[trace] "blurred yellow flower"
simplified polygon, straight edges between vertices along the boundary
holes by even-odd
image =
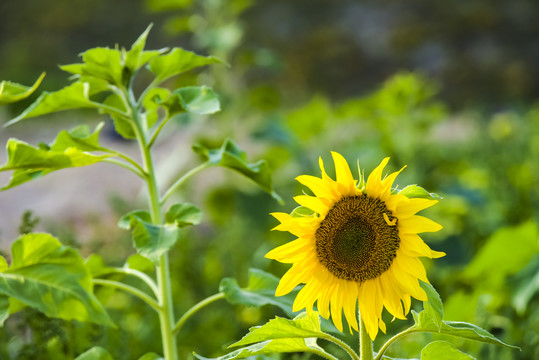
[[[385,158],[369,176],[366,183],[360,172],[359,181],[355,180],[345,159],[338,153],[332,152],[336,173],[336,182],[326,174],[321,157],[319,162],[322,173],[322,178],[306,175],[296,177],[299,182],[312,190],[314,196],[302,195],[293,198],[300,205],[313,211],[313,215],[302,215],[279,213],[271,214],[282,223],[273,230],[288,231],[299,238],[269,252],[265,257],[285,263],[291,263],[292,267],[284,274],[276,291],[276,297],[287,294],[300,284],[305,284],[294,301],[293,310],[298,311],[304,308],[311,312],[316,301],[319,313],[326,319],[331,315],[333,322],[339,331],[343,332],[342,317],[343,310],[351,331],[358,330],[357,307],[370,337],[374,340],[379,328],[385,333],[386,328],[381,316],[384,306],[395,318],[404,319],[410,310],[411,296],[426,302],[427,297],[418,280],[428,282],[425,269],[419,257],[438,258],[446,254],[431,250],[418,235],[418,233],[439,231],[443,226],[415,213],[436,204],[436,200],[417,198],[409,198],[402,194],[392,193],[392,185],[400,170],[382,178],[382,172],[390,158]]]

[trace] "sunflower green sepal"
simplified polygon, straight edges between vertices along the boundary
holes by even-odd
[[[317,338],[328,339],[333,338],[320,330],[320,320],[317,311],[310,314],[302,313],[292,320],[278,317],[261,326],[251,328],[248,334],[244,336],[241,340],[229,346],[229,348],[245,346],[228,354],[211,360],[239,359],[256,355],[276,353],[304,352],[313,353],[328,358],[335,358],[327,353],[320,347],[316,343]],[[211,359],[194,354],[197,359],[206,360]]]

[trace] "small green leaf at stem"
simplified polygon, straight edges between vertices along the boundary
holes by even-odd
[[[144,211],[136,211],[123,216],[120,220],[118,224],[120,228],[124,228],[131,229],[134,246],[138,253],[148,258],[156,264],[159,262],[159,257],[173,247],[179,237],[179,227],[174,224],[156,225],[152,223],[150,214]]]
[[[273,305],[279,307],[289,316],[293,316],[292,307],[293,302],[297,294],[298,290],[294,290],[289,294],[285,296],[275,297],[275,291],[280,279],[271,274],[258,269],[250,269],[248,285],[246,288],[240,288],[235,278],[223,278],[218,289],[224,293],[227,301],[233,304],[239,304],[247,306],[253,306],[258,307],[266,305]]]
[[[455,348],[451,343],[444,341],[435,341],[430,343],[423,348],[421,352],[421,360],[475,360],[475,358]]]
[[[198,55],[192,52],[179,48],[174,48],[168,53],[152,58],[149,62],[149,70],[155,74],[158,81],[162,82],[169,78],[199,67],[216,63],[222,63],[224,62],[212,56],[207,57]]]
[[[110,115],[113,121],[114,126],[117,133],[126,139],[132,139],[136,138],[135,131],[131,120],[123,116],[118,114],[126,113],[127,109],[123,100],[118,94],[110,94],[103,103],[108,107],[99,109],[101,113],[105,113]]]
[[[89,271],[92,277],[99,277],[104,275],[111,274],[116,272],[114,268],[107,266],[100,255],[96,253],[92,254],[86,259],[85,264],[86,267]]]
[[[246,153],[240,149],[234,141],[226,139],[220,149],[209,149],[203,145],[197,144],[193,145],[193,150],[204,158],[209,165],[218,166],[222,166],[236,171],[251,179],[264,190],[272,195],[278,201],[282,201],[278,194],[273,191],[271,173],[268,163],[264,160],[249,164],[247,161]]]
[[[114,360],[112,356],[108,351],[101,347],[97,346],[95,346],[77,357],[75,360]]]
[[[180,203],[172,205],[165,215],[165,220],[167,224],[174,224],[178,227],[183,227],[191,225],[197,225],[201,222],[202,218],[202,213],[199,208],[192,204],[188,203]]]
[[[0,82],[0,105],[4,105],[22,100],[28,97],[38,88],[42,81],[46,73],[42,73],[35,83],[30,87],[25,86],[20,84],[8,81],[4,81]]]
[[[150,273],[155,271],[155,267],[153,262],[140,254],[133,254],[128,258],[126,262],[126,266],[131,269],[139,271],[146,273]]]
[[[435,193],[431,193],[426,190],[420,186],[416,185],[408,185],[402,189],[398,192],[399,194],[407,196],[409,198],[422,198],[436,200],[442,199],[442,197]]]
[[[38,233],[32,233],[22,236],[12,244],[12,262],[10,267],[0,272],[0,293],[10,297],[10,313],[21,308],[22,304],[32,307],[48,316],[61,318],[67,320],[73,319],[84,322],[91,322],[103,325],[114,326],[104,309],[93,294],[91,276],[82,258],[74,249],[61,245],[57,239],[48,234]]]
[[[198,114],[211,114],[220,111],[220,102],[216,93],[210,88],[206,86],[192,86],[188,87],[183,87],[176,90],[173,93],[177,95],[182,107],[188,112]]]
[[[43,92],[34,103],[33,103],[18,116],[4,125],[7,126],[11,125],[23,119],[39,116],[65,110],[84,108],[95,108],[96,104],[92,102],[89,98],[90,85],[87,83],[76,82],[68,86],[67,86],[60,90],[53,92]]]
[[[439,295],[432,285],[424,282],[420,281],[420,285],[427,294],[428,301],[423,302],[424,310],[431,318],[436,327],[440,329],[442,325],[443,315],[443,306],[442,301]]]

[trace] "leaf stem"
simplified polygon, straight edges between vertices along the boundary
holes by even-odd
[[[330,354],[323,351],[313,349],[308,351],[310,352],[324,358],[331,360],[339,360],[338,358]]]
[[[97,285],[108,286],[114,287],[125,291],[137,297],[145,302],[156,311],[159,312],[161,311],[159,304],[152,298],[148,295],[142,291],[136,288],[126,284],[116,281],[105,279],[96,279],[92,279],[93,283]]]
[[[364,323],[362,319],[360,313],[359,315],[360,329],[359,333],[360,341],[360,360],[373,360],[373,347],[371,339],[367,331]]]
[[[142,172],[138,169],[124,162],[111,158],[106,158],[102,161],[108,163],[120,166],[132,172],[144,180],[145,176],[143,172]]]
[[[350,346],[341,340],[331,335],[326,333],[323,339],[330,341],[334,343],[344,349],[353,360],[360,360],[359,356],[358,356]]]
[[[172,331],[174,334],[178,332],[186,321],[195,313],[200,310],[204,307],[218,300],[225,298],[225,295],[222,291],[209,297],[201,301],[195,305],[185,312],[182,316],[177,322],[173,330]]]
[[[164,204],[169,197],[187,180],[192,176],[206,168],[211,166],[210,162],[205,162],[187,172],[173,184],[172,184],[163,196],[161,200],[161,205]]]
[[[130,275],[136,276],[147,284],[156,296],[159,296],[159,291],[156,284],[154,280],[144,273],[140,271],[134,269],[123,267],[116,267],[118,268],[113,268],[115,272]]]
[[[380,349],[377,355],[374,360],[381,360],[383,355],[390,345],[398,339],[403,336],[411,333],[416,332],[413,328],[414,327],[411,327],[395,335],[386,342]]]

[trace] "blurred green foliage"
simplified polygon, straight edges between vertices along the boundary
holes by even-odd
[[[23,12],[19,1],[0,2],[0,41],[0,73],[2,77],[28,84],[46,67],[72,61],[76,53],[94,45],[124,43],[153,20],[164,28],[158,47],[168,35],[226,60],[232,68],[213,67],[207,75],[196,75],[200,83],[209,83],[221,97],[223,112],[193,127],[193,140],[205,145],[218,145],[228,136],[249,147],[250,153],[267,159],[274,172],[273,185],[286,202],[283,207],[235,174],[217,175],[202,196],[196,181],[187,184],[180,197],[201,206],[205,215],[202,225],[187,232],[189,238],[179,242],[171,254],[173,271],[179,280],[173,289],[180,312],[217,291],[222,277],[231,276],[246,284],[248,268],[258,267],[280,275],[286,268],[262,258],[268,250],[291,239],[287,235],[269,231],[276,223],[267,213],[294,209],[292,197],[303,189],[292,179],[301,174],[318,174],[318,155],[328,161],[330,149],[341,152],[350,162],[357,159],[367,173],[385,156],[391,156],[391,169],[408,168],[398,177],[403,184],[417,183],[445,197],[428,215],[444,226],[441,232],[424,237],[434,249],[448,253],[444,259],[425,261],[431,281],[444,300],[446,320],[470,321],[486,329],[504,341],[522,347],[521,352],[472,343],[452,342],[459,348],[484,359],[539,359],[539,244],[539,104],[533,103],[539,93],[536,49],[532,46],[539,24],[530,17],[539,11],[539,3],[523,0],[508,2],[471,1],[451,4],[421,1],[403,3],[298,1],[147,0],[143,2],[70,2],[58,0],[45,6],[29,0]],[[26,309],[0,329],[0,357],[8,359],[70,359],[94,345],[106,347],[116,359],[133,359],[147,351],[159,352],[158,321],[137,298],[100,288],[97,293],[122,331],[50,319]],[[221,302],[199,314],[182,329],[182,356],[188,358],[193,350],[206,356],[218,355],[253,326],[281,311],[274,307],[246,308]],[[86,245],[91,250],[99,247],[108,264],[120,263],[130,245],[126,236],[121,244],[103,246],[102,239]],[[389,355],[419,357],[423,335],[413,335],[392,346]],[[30,19],[40,8],[44,15],[35,26],[20,28],[9,24]],[[388,333],[394,333],[408,324],[388,318]],[[113,203],[122,208],[137,208],[134,200]],[[53,69],[49,86],[54,87],[56,75]],[[35,49],[40,58],[30,56],[27,49]],[[37,44],[46,36],[48,44]],[[387,340],[381,335],[376,344]],[[290,359],[306,358],[291,354]]]

